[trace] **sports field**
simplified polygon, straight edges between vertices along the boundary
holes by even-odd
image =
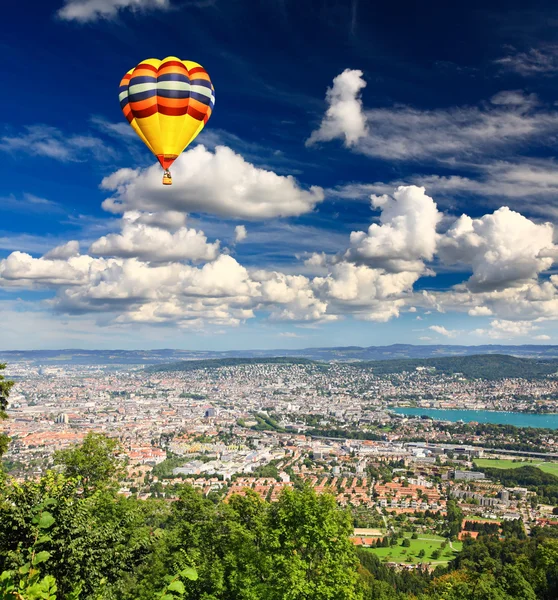
[[[440,548],[445,538],[433,535],[419,534],[418,539],[410,539],[410,533],[404,536],[410,540],[410,547],[404,548],[401,544],[403,538],[398,538],[398,545],[385,548],[372,548],[368,549],[380,558],[389,562],[405,563],[409,564],[424,563],[442,564],[452,560],[462,548],[462,542],[452,542],[451,547],[448,542],[444,549]],[[432,553],[437,550],[441,550],[439,558],[432,558]],[[424,549],[424,557],[419,558],[418,555]]]
[[[534,466],[545,472],[558,476],[558,463],[552,462],[547,462],[540,460],[529,460],[515,461],[512,459],[476,459],[474,463],[477,468],[489,468],[510,469],[519,468],[525,466]]]

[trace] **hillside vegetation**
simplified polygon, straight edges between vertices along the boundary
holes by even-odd
[[[435,372],[449,375],[460,374],[471,379],[492,379],[515,378],[534,379],[558,376],[558,360],[529,359],[497,354],[419,359],[406,359],[352,362],[347,362],[342,364],[357,369],[368,369],[380,376],[414,371],[421,367]],[[308,365],[326,369],[334,363],[319,362],[310,359],[286,357],[276,357],[272,358],[230,358],[191,360],[153,366],[146,369],[146,372],[189,371],[248,365]]]
[[[459,374],[472,379],[491,379],[514,378],[534,379],[552,376],[556,376],[558,369],[558,360],[531,359],[497,354],[481,355],[419,359],[411,359],[376,361],[369,361],[357,363],[352,363],[355,367],[363,369],[371,369],[376,375],[384,375],[412,371],[419,367],[434,369],[436,373],[451,374]]]
[[[146,372],[185,371],[191,371],[209,368],[234,367],[238,366],[259,364],[266,365],[272,364],[287,365],[316,365],[323,364],[309,359],[285,357],[273,357],[271,358],[228,358],[212,359],[192,360],[182,361],[150,367],[145,369]]]

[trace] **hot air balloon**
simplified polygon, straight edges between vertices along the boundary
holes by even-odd
[[[208,74],[198,63],[181,60],[175,57],[168,57],[162,60],[156,59],[143,60],[137,67],[127,72],[120,83],[119,94],[121,108],[130,125],[156,157],[164,170],[163,184],[171,186],[172,180],[169,169],[174,161],[196,137],[204,127],[212,113],[215,101],[215,92]]]

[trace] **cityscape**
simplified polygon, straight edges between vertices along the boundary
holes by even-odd
[[[379,373],[359,362],[318,362],[300,358],[254,359],[214,359],[168,364],[40,364],[35,360],[20,360],[7,368],[6,376],[14,379],[5,431],[12,441],[4,458],[9,473],[21,481],[39,478],[54,466],[55,454],[81,444],[91,432],[117,439],[126,468],[118,493],[124,497],[176,499],[183,484],[190,485],[207,497],[217,496],[224,501],[251,491],[267,502],[277,502],[284,490],[303,482],[319,493],[333,493],[338,506],[351,511],[354,528],[351,540],[356,547],[371,548],[393,568],[432,570],[451,561],[465,539],[479,536],[479,523],[521,522],[526,531],[558,522],[554,515],[558,497],[546,497],[530,485],[519,485],[498,479],[498,469],[537,466],[558,476],[558,438],[551,428],[534,429],[437,420],[404,413],[409,409],[464,409],[491,414],[553,412],[558,382],[556,377],[472,379],[459,372],[436,372],[436,368],[421,365],[393,374],[385,362]],[[383,540],[403,538],[406,531],[442,535],[447,523],[447,502],[454,502],[464,516],[453,543],[441,549],[444,537],[432,538],[434,556],[388,553]]]

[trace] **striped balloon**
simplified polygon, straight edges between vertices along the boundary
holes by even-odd
[[[162,60],[150,59],[143,61],[135,68],[127,72],[120,84],[119,97],[122,110],[127,120],[138,135],[158,159],[170,181],[169,167],[188,145],[193,141],[203,128],[211,115],[215,101],[215,92],[208,74],[199,64],[189,61],[183,61],[175,57],[168,57]]]

